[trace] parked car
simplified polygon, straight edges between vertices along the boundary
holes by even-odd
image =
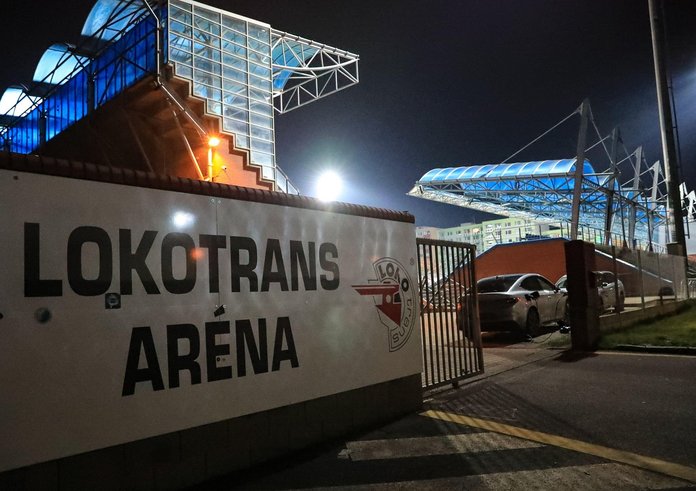
[[[533,273],[509,274],[483,278],[477,282],[479,315],[481,331],[499,331],[520,330],[534,337],[539,334],[542,326],[552,324],[559,325],[564,322],[566,307],[566,294],[543,276]],[[457,319],[459,329],[464,330],[466,315],[459,308]],[[459,305],[467,305],[466,301],[460,300]]]
[[[616,279],[613,273],[609,271],[595,271],[599,303],[598,307],[600,312],[605,312],[606,310],[613,309],[618,312],[623,311],[625,303],[625,289],[621,280]],[[562,275],[556,283],[556,287],[560,288],[563,291],[567,291],[567,275]],[[618,305],[617,302],[616,289],[618,286]]]

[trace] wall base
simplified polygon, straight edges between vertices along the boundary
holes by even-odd
[[[406,377],[334,395],[207,425],[5,472],[0,474],[0,489],[21,491],[40,490],[171,490],[185,488],[309,446],[393,420],[400,416],[420,410],[422,406],[421,374]]]

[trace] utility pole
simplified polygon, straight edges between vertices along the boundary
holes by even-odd
[[[667,81],[667,72],[664,60],[665,54],[665,38],[661,13],[656,0],[648,0],[650,17],[653,52],[656,82],[658,107],[659,114],[665,173],[667,184],[668,202],[667,219],[671,235],[672,244],[668,244],[668,253],[676,255],[686,256],[686,248],[681,199],[679,185],[679,176],[672,110],[670,103],[669,88]]]

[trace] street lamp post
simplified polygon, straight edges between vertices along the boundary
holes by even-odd
[[[656,0],[648,0],[650,16],[652,41],[659,114],[665,173],[667,183],[668,203],[667,215],[672,244],[668,244],[668,253],[677,255],[686,256],[686,248],[679,182],[676,146],[674,134],[674,125],[669,95],[669,87],[667,81],[667,73],[664,61],[664,43],[663,20],[660,15]]]

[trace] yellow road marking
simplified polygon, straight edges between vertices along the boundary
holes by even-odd
[[[640,468],[687,480],[696,483],[696,468],[666,461],[646,456],[589,443],[542,432],[527,429],[493,421],[441,411],[430,410],[420,414],[423,416],[448,422],[465,425],[507,435],[525,439],[544,444],[563,448],[591,455]]]
[[[689,354],[669,353],[656,353],[636,351],[596,351],[595,354],[600,355],[611,355],[634,356],[640,356],[663,357],[675,357],[690,358],[694,358],[694,356]]]

